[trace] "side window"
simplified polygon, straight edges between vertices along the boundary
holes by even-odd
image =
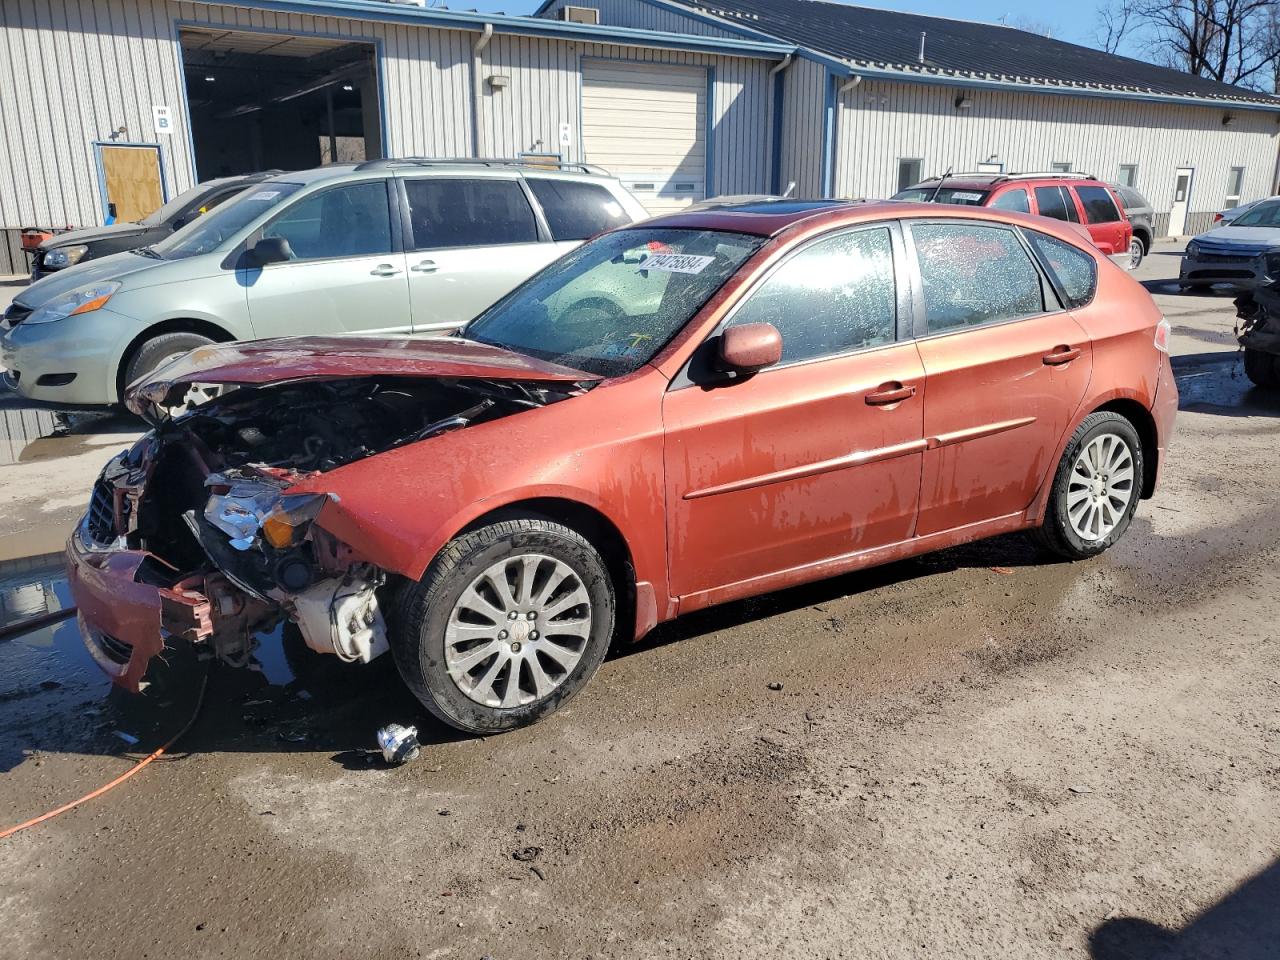
[[[990,205],[992,208],[1009,210],[1026,213],[1030,212],[1028,196],[1024,189],[1019,188],[1006,191],[998,195]]]
[[[1075,189],[1085,210],[1086,217],[1089,223],[1106,223],[1119,221],[1121,217],[1116,205],[1107,189],[1100,186],[1081,186]]]
[[[1092,300],[1096,286],[1096,263],[1093,257],[1069,244],[1035,231],[1027,230],[1025,234],[1047,268],[1052,272],[1066,296],[1068,307],[1080,307]]]
[[[295,260],[311,260],[353,257],[389,253],[393,249],[386,181],[372,180],[344,185],[307,196],[286,209],[263,229],[265,237],[281,237],[289,241]]]
[[[584,240],[607,229],[631,223],[632,219],[608,190],[597,184],[576,181],[545,178],[527,177],[526,181],[543,210],[554,239],[558,241]]]
[[[1069,219],[1066,204],[1059,187],[1035,187],[1035,194],[1039,215],[1065,221]]]
[[[420,250],[501,245],[538,242],[537,227],[532,209],[520,184],[514,180],[484,179],[421,178],[403,180],[409,202],[414,250]]]
[[[737,311],[730,326],[767,322],[778,328],[783,340],[782,363],[792,363],[884,344],[895,340],[896,290],[890,230],[882,228],[855,231],[816,241],[790,258],[774,271]]]
[[[911,227],[922,284],[928,330],[931,334],[999,322],[1041,313],[1045,308],[1041,278],[1030,258],[1014,233],[1008,228],[964,223],[918,223]]]

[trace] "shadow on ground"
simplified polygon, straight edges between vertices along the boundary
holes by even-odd
[[[1117,918],[1106,922],[1089,937],[1092,960],[1274,960],[1280,953],[1280,861],[1275,861],[1266,869],[1247,880],[1225,898],[1201,914],[1179,931],[1172,931],[1140,918]]]

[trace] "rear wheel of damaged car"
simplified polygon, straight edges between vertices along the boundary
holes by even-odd
[[[587,683],[605,657],[613,632],[616,606],[614,586],[603,558],[590,542],[570,528],[543,518],[528,517],[493,523],[455,538],[433,561],[421,581],[408,585],[393,625],[390,647],[407,686],[435,716],[452,726],[473,733],[501,732],[534,723],[561,707]]]
[[[1255,386],[1272,389],[1280,388],[1280,357],[1250,348],[1244,348],[1244,366],[1247,377]]]
[[[1143,448],[1136,429],[1128,419],[1112,411],[1098,411],[1086,417],[1074,433],[1056,470],[1043,526],[1035,531],[1035,537],[1041,546],[1058,555],[1073,560],[1093,557],[1114,545],[1127,531],[1140,499],[1144,474]]]

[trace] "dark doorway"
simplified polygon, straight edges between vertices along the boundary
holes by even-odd
[[[327,163],[373,159],[383,156],[375,49],[370,43],[189,26],[180,32],[197,170],[200,180],[272,169],[303,169]]]

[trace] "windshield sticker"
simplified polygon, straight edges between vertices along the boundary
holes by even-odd
[[[956,200],[967,201],[979,201],[983,198],[983,193],[956,191],[952,193],[952,198]]]
[[[663,272],[695,275],[699,274],[715,260],[715,256],[673,254],[667,253],[649,256],[639,265],[639,270],[644,271],[653,270]]]
[[[266,201],[272,200],[280,196],[280,191],[271,191],[259,191],[253,194],[248,198],[249,200]]]

